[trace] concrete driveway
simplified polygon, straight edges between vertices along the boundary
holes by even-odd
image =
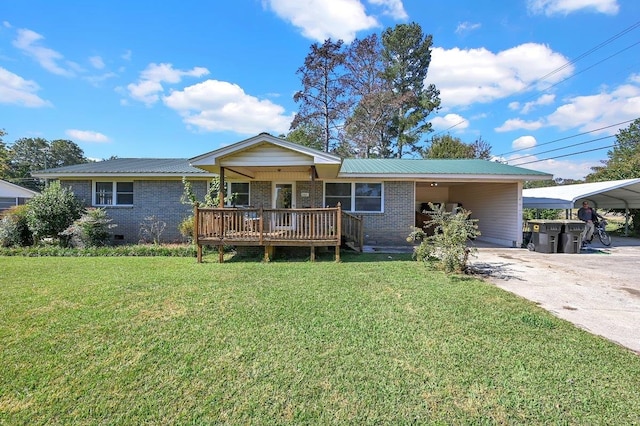
[[[592,249],[576,254],[547,254],[518,249],[481,247],[470,263],[473,269],[486,276],[489,281],[501,288],[537,303],[541,307],[585,330],[608,339],[640,354],[640,239],[616,237],[609,248],[594,242]]]

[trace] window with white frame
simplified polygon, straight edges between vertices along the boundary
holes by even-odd
[[[368,212],[382,212],[382,201],[383,187],[382,183],[353,182],[349,183],[337,182],[327,182],[325,185],[325,206],[333,207],[340,203],[343,210],[347,211]]]
[[[133,182],[104,181],[100,181],[94,183],[94,205],[104,206],[115,205],[133,205]]]
[[[245,206],[250,205],[250,199],[249,186],[250,186],[248,182],[226,182],[227,190],[227,194],[225,202],[226,205]]]

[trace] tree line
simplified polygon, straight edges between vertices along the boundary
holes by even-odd
[[[43,190],[43,182],[30,176],[33,171],[85,163],[89,162],[81,148],[71,140],[59,139],[51,141],[41,138],[19,138],[10,146],[5,143],[3,138],[8,135],[4,129],[0,129],[0,178],[33,190],[39,191]]]
[[[423,144],[423,136],[433,130],[428,117],[440,108],[439,90],[432,84],[425,84],[431,59],[432,36],[424,34],[419,24],[411,23],[388,28],[379,36],[375,33],[346,45],[342,40],[312,44],[303,64],[295,73],[300,76],[302,87],[293,97],[299,108],[285,139],[328,152],[333,152],[345,157],[368,158],[401,158],[408,155],[429,158],[490,158],[490,145],[481,138],[468,144],[448,134],[432,138],[429,144]]]

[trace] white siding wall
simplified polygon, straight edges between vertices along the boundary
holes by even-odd
[[[464,208],[471,211],[471,217],[479,220],[477,224],[482,235],[477,239],[507,247],[520,247],[522,243],[522,204],[521,183],[472,183],[450,188],[450,202],[461,202]]]
[[[248,150],[243,151],[220,160],[220,165],[224,167],[240,166],[244,167],[265,166],[285,166],[308,165],[313,165],[313,158],[309,156],[296,152],[267,144],[263,144]]]

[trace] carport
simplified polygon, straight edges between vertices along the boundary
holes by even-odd
[[[628,234],[629,209],[640,209],[640,178],[635,179],[628,179],[579,184],[527,189],[523,190],[523,208],[544,209],[565,209],[569,219],[571,210],[580,207],[582,201],[587,200],[596,208],[608,210],[613,209],[625,210],[625,234]]]

